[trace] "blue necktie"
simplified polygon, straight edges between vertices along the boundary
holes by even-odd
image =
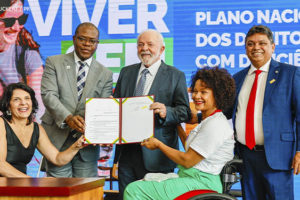
[[[134,96],[141,96],[143,95],[146,79],[146,77],[149,72],[149,71],[147,68],[145,69],[141,72],[141,76],[138,83],[136,87]]]
[[[86,64],[84,62],[78,61],[78,62],[80,65],[77,76],[77,85],[78,97],[78,101],[79,101],[82,95],[85,84],[86,77],[85,74],[85,70]]]

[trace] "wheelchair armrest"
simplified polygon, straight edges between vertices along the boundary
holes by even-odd
[[[242,160],[240,159],[234,159],[226,163],[222,170],[220,175],[221,177],[223,189],[223,193],[230,194],[232,185],[238,182],[241,178],[240,173],[242,165]]]
[[[242,163],[242,159],[239,159],[235,158],[227,162],[225,166],[228,165],[233,165],[238,166],[242,165],[243,161]]]

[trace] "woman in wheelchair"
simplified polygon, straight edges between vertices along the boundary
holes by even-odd
[[[202,113],[202,118],[201,122],[187,137],[181,126],[178,130],[179,135],[185,145],[185,153],[171,148],[155,138],[150,138],[143,141],[141,145],[146,147],[152,150],[159,149],[169,158],[179,165],[178,178],[173,178],[162,181],[137,181],[130,184],[126,187],[124,194],[124,199],[165,199],[173,199],[186,192],[199,189],[207,189],[216,191],[222,193],[222,183],[219,175],[226,162],[232,160],[233,156],[234,141],[233,130],[226,118],[221,112],[232,106],[235,96],[235,83],[231,76],[225,69],[221,69],[217,67],[210,68],[206,67],[197,71],[192,78],[192,82],[191,86],[192,92],[192,97],[196,109]]]

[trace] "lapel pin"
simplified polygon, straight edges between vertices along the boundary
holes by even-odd
[[[273,79],[269,82],[271,84],[275,82],[277,80]]]
[[[278,71],[278,70],[276,70],[275,72],[277,75]]]
[[[69,65],[65,67],[67,68],[65,69],[68,69],[69,71],[70,67]]]

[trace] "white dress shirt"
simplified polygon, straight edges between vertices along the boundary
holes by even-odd
[[[74,52],[74,58],[76,65],[76,75],[78,74],[79,68],[80,66],[79,61],[84,62],[88,67],[83,68],[85,69],[85,78],[87,77],[89,69],[90,66],[92,61],[92,57],[90,57],[90,58],[83,61],[78,57],[75,51]]]
[[[255,76],[255,71],[257,70],[252,64],[246,76],[240,91],[238,98],[238,104],[237,108],[235,124],[237,135],[237,140],[242,144],[246,145],[245,138],[246,116],[246,112],[250,93],[254,82]],[[265,90],[268,73],[270,65],[271,59],[259,69],[263,72],[261,72],[258,77],[256,96],[255,100],[254,121],[254,127],[255,139],[256,145],[264,145],[264,137],[262,119],[262,115],[264,99]]]
[[[147,73],[146,78],[143,94],[144,95],[148,95],[149,92],[152,85],[154,79],[161,64],[161,60],[160,59],[152,65],[147,68],[149,71],[149,73]],[[142,65],[141,63],[140,71],[139,69],[138,76],[138,80],[137,78],[136,87],[138,83],[138,82],[141,77],[141,72],[146,68],[143,63]]]

